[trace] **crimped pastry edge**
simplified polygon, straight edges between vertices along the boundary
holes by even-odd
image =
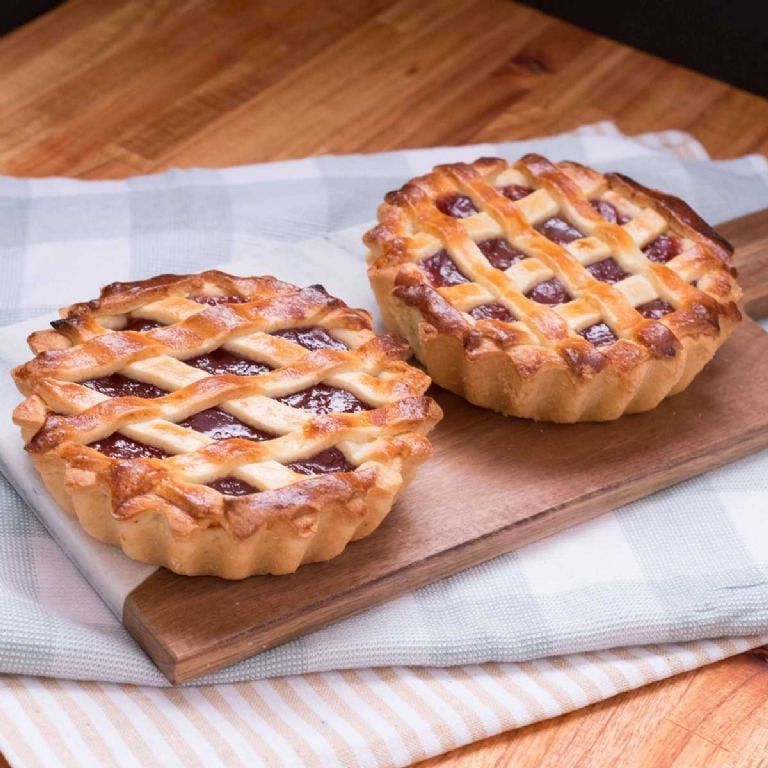
[[[302,565],[329,560],[341,554],[349,542],[363,538],[374,532],[390,511],[393,504],[410,482],[416,469],[428,455],[424,453],[386,466],[371,463],[362,466],[373,478],[365,487],[349,496],[339,493],[336,498],[326,498],[321,507],[301,506],[281,511],[250,535],[242,538],[235,536],[225,527],[194,526],[183,532],[174,529],[166,509],[149,506],[137,515],[122,520],[114,515],[110,493],[57,456],[32,457],[33,462],[46,487],[61,508],[78,521],[86,532],[95,539],[120,548],[130,559],[165,567],[179,575],[209,575],[231,580],[239,580],[255,575],[283,575],[293,573]]]

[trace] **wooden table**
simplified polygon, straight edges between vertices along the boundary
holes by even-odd
[[[768,101],[625,47],[519,5],[501,0],[458,2],[432,0],[327,2],[306,0],[260,3],[244,0],[74,0],[0,41],[0,173],[23,175],[63,174],[93,179],[113,178],[189,165],[219,166],[331,152],[339,153],[534,137],[609,118],[628,134],[676,127],[694,134],[715,158],[768,150]],[[727,661],[557,719],[489,740],[431,761],[429,766],[460,767],[515,764],[516,768],[575,765],[667,766],[754,765],[768,753],[768,667],[752,654]]]

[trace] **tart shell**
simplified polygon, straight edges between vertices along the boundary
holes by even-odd
[[[731,264],[732,248],[684,202],[615,173],[604,175],[573,162],[553,164],[538,155],[527,155],[512,167],[502,159],[484,158],[472,164],[445,165],[389,194],[378,210],[379,224],[365,235],[369,279],[388,330],[406,339],[435,383],[480,406],[513,416],[553,422],[604,421],[655,408],[665,397],[684,391],[742,319],[738,304],[741,294]],[[696,274],[695,285],[683,281],[673,268],[653,264],[654,277],[680,300],[674,311],[658,320],[645,319],[617,300],[620,315],[635,324],[612,345],[599,349],[570,331],[564,333],[555,312],[527,302],[537,316],[523,324],[487,319],[474,320],[445,297],[447,292],[433,285],[418,265],[423,253],[442,246],[450,255],[467,253],[468,241],[461,223],[436,211],[435,201],[445,194],[465,194],[516,233],[530,225],[520,220],[516,204],[505,198],[493,186],[512,172],[536,189],[548,189],[574,217],[600,231],[586,194],[609,194],[666,222],[670,231],[690,245],[681,267]],[[638,248],[618,226],[603,237],[629,253]],[[553,252],[550,244],[549,260],[557,270],[574,269],[566,252]],[[602,285],[592,290],[602,298],[610,287]],[[547,343],[531,343],[533,333],[540,333]]]
[[[96,539],[121,548],[131,559],[163,566],[182,575],[210,575],[238,580],[256,574],[289,574],[304,564],[328,560],[340,554],[349,542],[367,536],[378,527],[419,466],[432,452],[426,435],[443,415],[434,400],[423,395],[430,378],[401,360],[408,352],[401,342],[372,334],[368,313],[351,309],[326,294],[294,287],[269,278],[243,279],[213,271],[193,276],[164,276],[152,280],[106,287],[100,300],[64,309],[53,330],[37,332],[29,339],[36,358],[13,371],[16,384],[27,397],[14,411],[14,422],[20,427],[30,458],[57,504]],[[171,465],[176,458],[115,458],[88,446],[96,429],[100,438],[131,418],[160,419],[183,398],[172,393],[156,401],[124,396],[92,405],[82,404],[72,360],[83,366],[106,333],[121,335],[100,325],[156,301],[184,302],[191,292],[213,291],[243,295],[241,316],[252,325],[233,329],[232,313],[210,308],[178,323],[179,343],[195,345],[195,330],[208,333],[219,318],[237,338],[263,319],[249,309],[247,301],[253,295],[267,308],[269,322],[291,326],[300,313],[316,313],[312,322],[349,330],[360,345],[349,352],[336,353],[339,359],[360,357],[361,363],[386,374],[376,394],[388,401],[363,413],[333,413],[310,418],[295,438],[332,445],[359,432],[374,436],[363,461],[350,470],[295,478],[295,482],[239,496],[228,495],[200,482],[192,482]],[[226,466],[269,459],[269,443],[233,438],[207,445],[194,453],[200,461]],[[200,408],[209,407],[212,390],[220,389],[219,399],[225,399],[234,381],[246,378],[226,375],[206,377],[205,386],[187,388],[186,404],[200,397]],[[273,375],[279,385],[286,376],[301,375],[328,356],[301,351],[294,362]],[[138,337],[134,332],[122,332],[126,339],[109,339],[117,357]],[[288,316],[281,318],[276,306],[287,307]]]

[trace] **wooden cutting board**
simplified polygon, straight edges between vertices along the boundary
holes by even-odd
[[[314,629],[584,521],[637,498],[768,446],[768,334],[748,318],[687,391],[664,402],[654,411],[606,423],[552,425],[507,418],[473,406],[441,389],[433,392],[446,414],[433,434],[434,455],[376,533],[349,546],[343,555],[327,563],[306,566],[291,576],[255,577],[235,583],[208,577],[181,577],[161,568],[131,593],[124,606],[124,624],[171,682],[183,682],[245,658]],[[718,229],[737,246],[737,258],[748,311],[756,318],[768,313],[768,210],[723,225]]]

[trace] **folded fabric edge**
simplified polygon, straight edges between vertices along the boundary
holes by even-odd
[[[0,677],[0,750],[12,766],[118,764],[148,768],[178,762],[182,746],[187,760],[205,760],[226,745],[228,766],[315,764],[333,766],[364,764],[378,768],[397,768],[503,732],[562,715],[643,686],[746,651],[768,642],[768,635],[679,644],[624,648],[521,664],[472,665],[454,669],[396,668],[345,673],[314,673],[298,677],[216,686],[210,690],[145,688],[108,684],[71,682],[24,677]]]

